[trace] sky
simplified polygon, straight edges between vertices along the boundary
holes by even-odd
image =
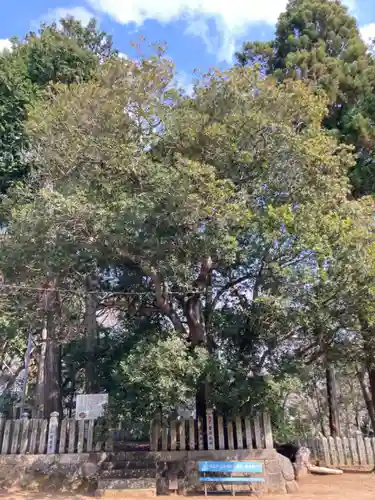
[[[75,0],[0,0],[0,50],[8,45],[8,38],[14,35],[22,36],[30,30],[36,30],[40,22],[57,20],[69,13],[86,24],[91,17],[97,17],[101,29],[113,35],[115,47],[121,52],[132,56],[131,41],[139,41],[142,36],[150,43],[166,42],[168,46],[168,55],[173,59],[182,78],[190,79],[195,69],[204,71],[213,66],[224,68],[232,63],[235,51],[239,49],[244,41],[253,40],[268,40],[272,38],[276,21],[279,15],[285,8],[287,0]],[[342,0],[357,20],[365,41],[375,36],[375,0]]]

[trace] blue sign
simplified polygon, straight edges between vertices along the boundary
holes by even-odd
[[[199,472],[224,472],[231,473],[235,472],[242,473],[259,473],[263,472],[263,467],[262,463],[256,462],[232,462],[210,461],[206,461],[202,462],[199,462]]]

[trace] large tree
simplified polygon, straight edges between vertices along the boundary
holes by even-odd
[[[212,359],[220,359],[220,348],[226,344],[215,328],[217,314],[229,304],[240,304],[244,294],[250,311],[255,311],[260,300],[278,292],[285,272],[298,264],[312,265],[311,250],[320,245],[321,229],[318,222],[330,217],[345,200],[348,190],[346,171],[353,162],[352,153],[320,128],[325,110],[325,101],[317,97],[301,82],[290,82],[280,85],[249,68],[235,68],[222,74],[215,72],[206,76],[191,98],[172,90],[173,70],[168,59],[159,56],[137,62],[114,60],[103,63],[96,81],[54,86],[49,101],[38,102],[30,114],[29,132],[35,161],[41,166],[30,179],[30,185],[13,190],[3,206],[9,219],[9,237],[1,254],[8,279],[25,284],[39,283],[47,276],[50,301],[41,312],[41,318],[53,317],[48,335],[55,342],[80,331],[79,320],[87,313],[88,305],[72,300],[72,289],[80,296],[97,296],[93,307],[130,308],[139,317],[155,313],[166,328],[195,348],[203,346]],[[209,362],[197,386],[198,411],[203,412],[207,402],[214,403]],[[98,281],[96,290],[87,289],[87,280],[94,275]],[[63,321],[70,310],[78,325]],[[256,339],[272,352],[272,341]],[[121,298],[121,292],[131,294],[132,301]]]
[[[244,44],[242,52],[237,54],[238,61],[243,65],[261,64],[267,74],[273,74],[279,81],[290,78],[301,79],[308,83],[315,89],[324,91],[328,97],[329,113],[324,119],[324,125],[338,134],[344,141],[354,145],[358,154],[358,159],[352,178],[356,195],[374,191],[373,159],[372,146],[375,135],[373,116],[374,102],[375,66],[373,57],[361,38],[355,18],[348,14],[347,9],[339,1],[323,0],[290,0],[285,12],[281,14],[277,24],[274,40],[267,43],[251,42]]]
[[[98,28],[94,19],[85,27],[72,18],[61,19],[59,24],[42,24],[38,33],[30,32],[22,39],[13,38],[11,50],[0,53],[0,192],[4,193],[13,182],[24,179],[33,163],[33,158],[29,151],[29,139],[25,130],[28,105],[36,99],[42,98],[48,86],[59,82],[67,84],[93,79],[101,62],[118,54],[112,47],[112,38]]]

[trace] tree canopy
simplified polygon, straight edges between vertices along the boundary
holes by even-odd
[[[238,57],[241,63],[224,71],[212,70],[198,78],[191,96],[175,87],[175,67],[161,47],[152,55],[126,60],[118,56],[111,39],[92,22],[86,28],[70,18],[14,41],[12,51],[0,55],[1,220],[5,221],[0,254],[3,282],[0,295],[3,373],[11,362],[22,370],[23,353],[30,328],[34,339],[28,401],[37,416],[73,412],[76,393],[106,391],[110,394],[109,416],[121,416],[137,437],[145,433],[153,416],[168,418],[182,408],[195,407],[199,416],[210,406],[224,415],[248,415],[264,409],[270,411],[279,439],[290,439],[299,431],[340,433],[342,412],[363,402],[364,412],[375,426],[375,364],[371,352],[373,340],[374,247],[372,181],[365,168],[371,169],[371,101],[373,90],[373,60],[359,36],[356,22],[338,2],[293,0],[279,20],[274,41],[267,44],[249,43]],[[344,384],[350,379],[352,393]]]
[[[290,0],[285,12],[281,14],[277,24],[274,40],[266,43],[254,42],[245,43],[242,51],[236,55],[240,65],[259,64],[266,73],[280,80],[293,78],[307,82],[316,92],[323,90],[328,99],[329,111],[324,120],[324,126],[340,136],[341,140],[353,145],[357,153],[356,167],[351,175],[355,195],[369,194],[374,191],[373,174],[372,146],[374,139],[373,106],[375,67],[373,55],[361,38],[356,21],[339,1],[323,0]]]

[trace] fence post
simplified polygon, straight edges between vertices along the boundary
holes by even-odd
[[[1,451],[3,438],[4,430],[5,426],[6,418],[5,414],[1,413],[0,414],[0,449]]]
[[[177,445],[177,421],[172,421],[170,424],[171,443],[171,451],[176,451]]]
[[[154,419],[151,423],[151,451],[158,451],[159,445],[159,440],[161,428],[159,419]]]
[[[25,454],[27,450],[28,446],[29,434],[28,436],[29,424],[29,416],[26,412],[22,414],[22,428],[21,435],[20,450],[20,454]]]
[[[262,449],[263,447],[261,434],[260,423],[260,419],[259,414],[255,416],[254,415],[253,421],[254,425],[254,429],[255,441],[256,449]]]
[[[263,414],[264,438],[265,438],[265,448],[268,449],[272,449],[273,447],[273,438],[271,421],[269,413],[265,412]]]
[[[94,420],[89,420],[88,430],[87,439],[87,452],[92,452],[93,450],[93,446],[94,428]]]
[[[252,436],[251,423],[251,422],[249,417],[246,417],[245,420],[245,426],[246,444],[246,448],[252,450],[253,446]]]
[[[217,419],[218,431],[219,449],[222,450],[225,448],[224,429],[223,417],[222,416],[218,416]]]
[[[161,437],[162,435],[162,451],[167,451],[168,449],[168,429],[167,424],[164,420],[162,423]]]
[[[204,449],[204,445],[203,426],[203,422],[201,418],[198,418],[197,422],[198,434],[198,448],[199,450],[203,450]]]
[[[242,422],[242,418],[240,417],[236,417],[235,423],[236,433],[237,445],[237,449],[243,449],[243,441]]]
[[[19,450],[19,438],[21,421],[20,419],[16,419],[15,421],[14,419],[13,433],[11,441],[11,454],[18,454]]]
[[[233,423],[232,421],[228,421],[227,424],[228,446],[229,451],[230,450],[234,450],[234,442],[233,427]]]
[[[7,420],[5,424],[4,431],[2,446],[1,450],[1,454],[8,454],[9,450],[9,447],[11,443],[12,420]]]
[[[180,450],[186,450],[186,435],[185,420],[181,420],[180,423],[179,429],[179,433],[180,441],[179,439],[180,445]]]
[[[47,454],[55,454],[56,452],[57,442],[58,428],[59,424],[58,420],[59,414],[58,412],[52,412],[50,418],[49,422],[48,437],[47,450]]]
[[[113,452],[113,438],[114,430],[111,428],[107,430],[107,434],[105,444],[105,451],[111,452],[112,450]]]
[[[213,410],[211,409],[207,409],[206,414],[207,437],[207,446],[208,450],[212,450],[215,449],[215,440],[214,427],[214,423]]]
[[[195,450],[195,422],[194,418],[191,417],[189,420],[189,450]]]

